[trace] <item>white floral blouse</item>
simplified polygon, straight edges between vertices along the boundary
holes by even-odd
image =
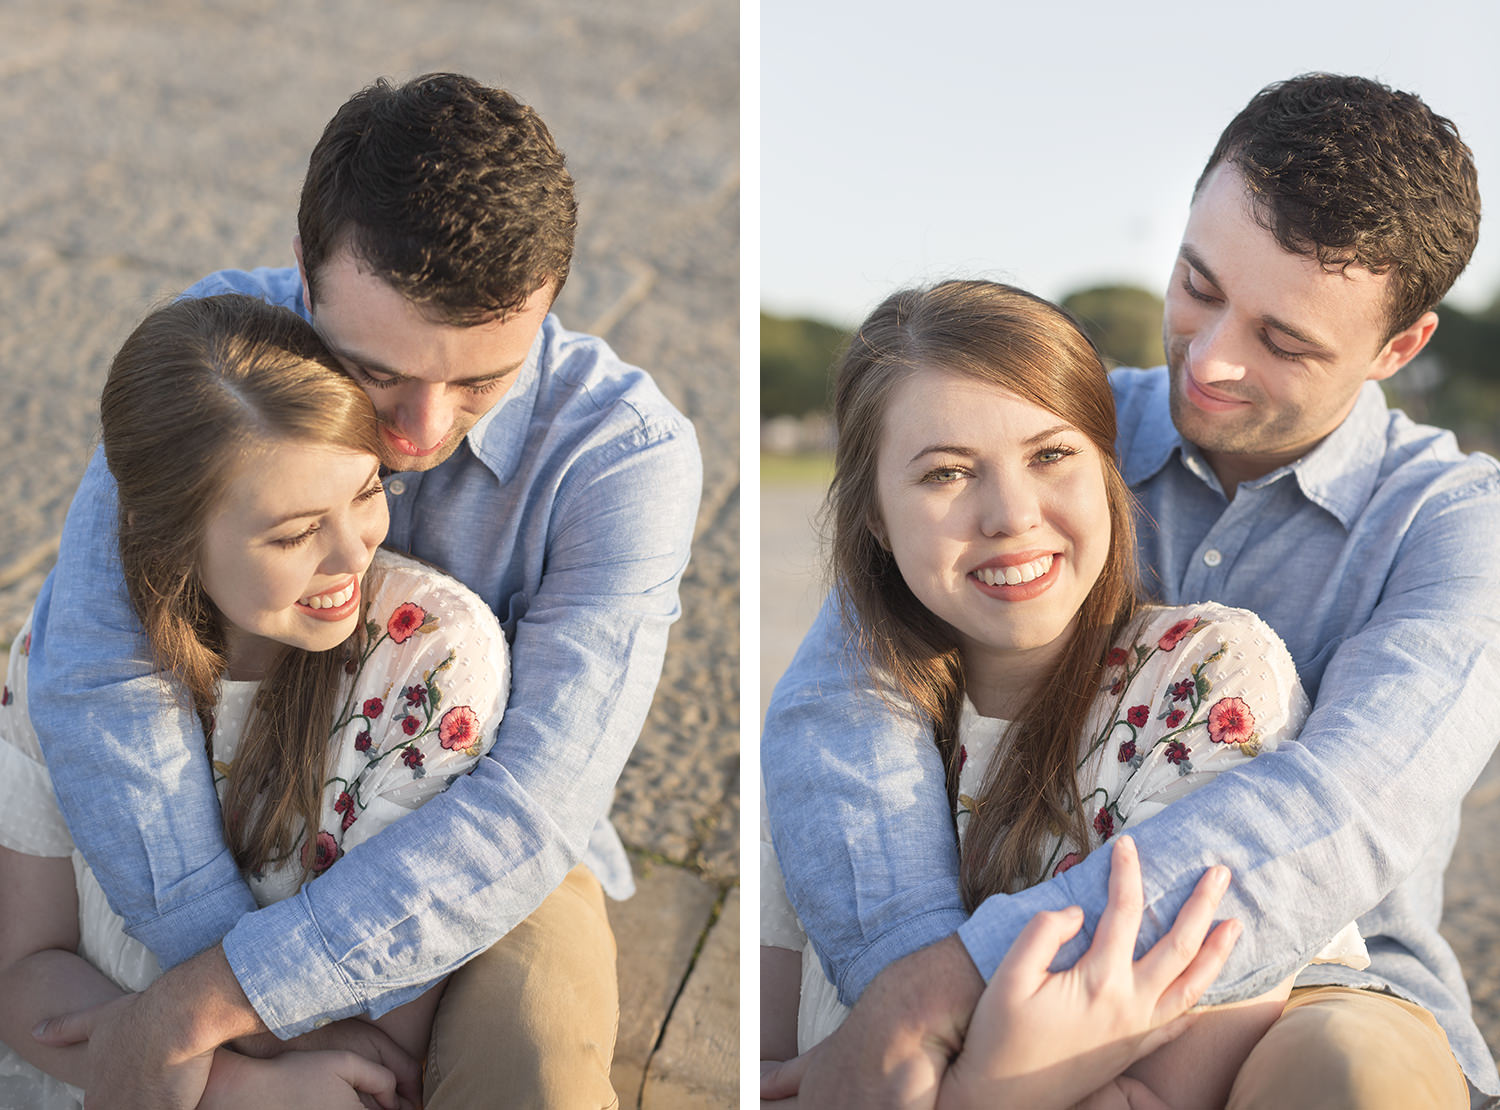
[[[1186,606],[1148,608],[1107,656],[1103,682],[1092,709],[1079,754],[1079,783],[1091,830],[1086,847],[1059,838],[1046,845],[1038,883],[1065,870],[1118,833],[1160,812],[1166,805],[1248,759],[1296,737],[1310,708],[1289,654],[1278,636],[1256,615],[1210,602]],[[798,1038],[801,1052],[831,1033],[847,1013],[811,951],[787,897],[762,810],[762,944],[804,951]],[[960,782],[956,821],[961,837],[987,774],[1004,772],[1006,721],[983,717],[966,701],[959,727]],[[1318,955],[1317,960],[1367,966],[1363,943],[1351,924]]]
[[[471,770],[493,743],[509,689],[509,648],[496,618],[483,601],[457,581],[406,556],[380,550],[365,581],[368,603],[364,649],[348,658],[330,732],[329,763],[318,830],[283,861],[245,877],[262,907],[295,893],[302,884],[306,861],[314,878],[349,851]],[[80,912],[80,953],[127,990],[143,990],[160,972],[153,954],[126,933],[90,869],[74,847],[56,800],[29,717],[26,695],[26,662],[30,647],[29,622],[14,641],[0,698],[0,845],[25,854],[73,858]],[[215,783],[221,794],[256,697],[272,695],[260,682],[224,680],[213,716],[212,747]],[[22,1091],[39,1106],[76,1107],[78,1091],[41,1074],[0,1045],[0,1097]]]

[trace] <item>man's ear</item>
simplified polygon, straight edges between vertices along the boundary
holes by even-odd
[[[1398,333],[1388,341],[1377,356],[1367,376],[1369,380],[1384,380],[1393,375],[1424,349],[1438,326],[1439,319],[1435,311],[1428,311],[1409,327]]]
[[[303,256],[302,243],[299,235],[294,235],[292,241],[292,247],[301,281],[303,302],[310,314],[312,310],[312,301]]]

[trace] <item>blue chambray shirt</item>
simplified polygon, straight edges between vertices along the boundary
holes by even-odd
[[[1345,422],[1298,462],[1242,485],[1230,502],[1196,448],[1183,442],[1169,419],[1165,368],[1114,372],[1123,473],[1140,501],[1139,545],[1152,593],[1170,605],[1209,599],[1257,612],[1284,638],[1315,706],[1299,738],[1200,788],[1133,832],[1143,861],[1146,906],[1139,951],[1161,937],[1206,867],[1225,862],[1235,878],[1218,912],[1248,926],[1206,1003],[1244,998],[1268,989],[1306,961],[1346,922],[1356,918],[1372,955],[1368,971],[1313,964],[1297,982],[1383,987],[1433,1012],[1472,1084],[1491,1096],[1500,1091],[1494,1063],[1470,1015],[1469,999],[1454,954],[1439,934],[1443,873],[1458,835],[1461,798],[1488,761],[1500,729],[1500,466],[1487,456],[1461,454],[1451,435],[1388,409],[1377,385],[1367,382]],[[1064,966],[1082,954],[1106,897],[1108,853],[1097,853],[1057,878],[1018,894],[991,897],[966,921],[957,886],[957,858],[939,758],[927,732],[913,719],[899,719],[854,663],[835,611],[827,602],[769,706],[761,750],[767,801],[791,899],[844,1001],[852,1002],[888,963],[956,931],[987,978],[1032,914],[1079,903],[1086,911],[1086,929],[1062,951]]]
[[[386,545],[432,562],[466,583],[496,611],[511,646],[514,678],[496,745],[475,770],[288,899],[258,911],[225,846],[200,727],[153,675],[146,644],[125,595],[116,550],[114,485],[97,451],[67,517],[59,560],[37,603],[29,673],[33,716],[69,827],[128,929],[170,966],[220,941],[241,986],[269,1029],[283,1037],[303,1032],[319,1019],[390,1010],[481,951],[529,915],[575,863],[585,861],[615,898],[633,891],[628,860],[607,816],[614,788],[652,702],[692,537],[701,487],[701,462],[693,429],[641,370],[625,364],[600,340],[566,331],[549,315],[513,387],[474,427],[452,458],[430,471],[386,478],[392,525]],[[294,268],[215,273],[185,295],[246,292],[306,314]]]

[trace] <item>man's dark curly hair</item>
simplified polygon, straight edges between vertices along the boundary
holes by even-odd
[[[1199,190],[1218,163],[1230,162],[1240,171],[1251,193],[1257,221],[1288,251],[1314,258],[1331,270],[1353,265],[1390,275],[1387,339],[1405,329],[1440,301],[1468,263],[1478,237],[1480,200],[1473,157],[1451,121],[1432,112],[1420,98],[1366,78],[1312,73],[1267,86],[1227,125],[1194,190]]]
[[[383,79],[357,93],[338,110],[312,152],[300,199],[298,227],[311,298],[316,302],[319,268],[337,251],[348,246],[358,260],[403,295],[445,323],[468,326],[519,310],[533,292],[552,281],[559,290],[568,275],[576,226],[573,182],[548,130],[537,114],[510,94],[457,74],[433,73],[396,86]]]

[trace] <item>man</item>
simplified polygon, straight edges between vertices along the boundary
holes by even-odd
[[[1451,125],[1412,96],[1363,79],[1311,75],[1263,89],[1227,128],[1198,183],[1165,305],[1166,368],[1115,373],[1123,473],[1140,500],[1142,557],[1158,596],[1170,605],[1207,598],[1259,612],[1286,641],[1315,707],[1298,741],[1196,791],[1135,832],[1146,878],[1143,944],[1159,939],[1204,867],[1227,863],[1235,880],[1219,911],[1247,928],[1208,1003],[1253,997],[1300,967],[1348,920],[1358,918],[1373,960],[1365,972],[1319,964],[1303,970],[1286,1010],[1240,1070],[1231,1106],[1451,1106],[1500,1091],[1493,1061],[1475,1027],[1455,957],[1438,933],[1442,875],[1457,835],[1460,802],[1500,737],[1494,690],[1500,677],[1499,573],[1492,552],[1500,537],[1500,470],[1491,458],[1461,455],[1449,435],[1387,410],[1378,386],[1424,348],[1438,322],[1433,309],[1467,263],[1477,237],[1479,200],[1472,159]],[[815,1106],[927,1105],[984,983],[1022,927],[1037,911],[1081,904],[1088,925],[1063,951],[1063,964],[1081,954],[1105,900],[1106,852],[1022,894],[992,897],[965,921],[940,762],[931,740],[849,683],[844,633],[827,605],[771,702],[762,749],[767,799],[790,895],[845,1002],[859,1001],[845,1026],[806,1061],[805,1100]]]
[[[652,701],[696,515],[702,468],[691,427],[641,371],[622,363],[602,341],[565,331],[548,310],[569,272],[576,218],[571,179],[544,123],[515,97],[454,74],[431,74],[396,88],[382,82],[356,95],[337,112],[313,152],[300,201],[295,269],[219,272],[187,293],[250,292],[308,317],[348,372],[373,398],[387,455],[392,545],[456,575],[493,607],[511,643],[513,674],[508,710],[489,759],[392,829],[380,852],[354,853],[297,896],[258,912],[225,847],[199,728],[154,678],[111,551],[112,482],[97,454],[66,523],[59,562],[38,603],[30,677],[46,713],[40,731],[69,826],[128,928],[172,969],[149,990],[89,1020],[92,1088],[129,1106],[193,1105],[205,1047],[266,1029],[287,1038],[359,1012],[384,1013],[454,970],[435,1024],[426,1105],[614,1105],[609,1071],[618,1007],[613,946],[600,888],[619,898],[632,891],[628,862],[607,817],[613,790]],[[361,1032],[334,1024],[312,1040],[357,1044]]]

